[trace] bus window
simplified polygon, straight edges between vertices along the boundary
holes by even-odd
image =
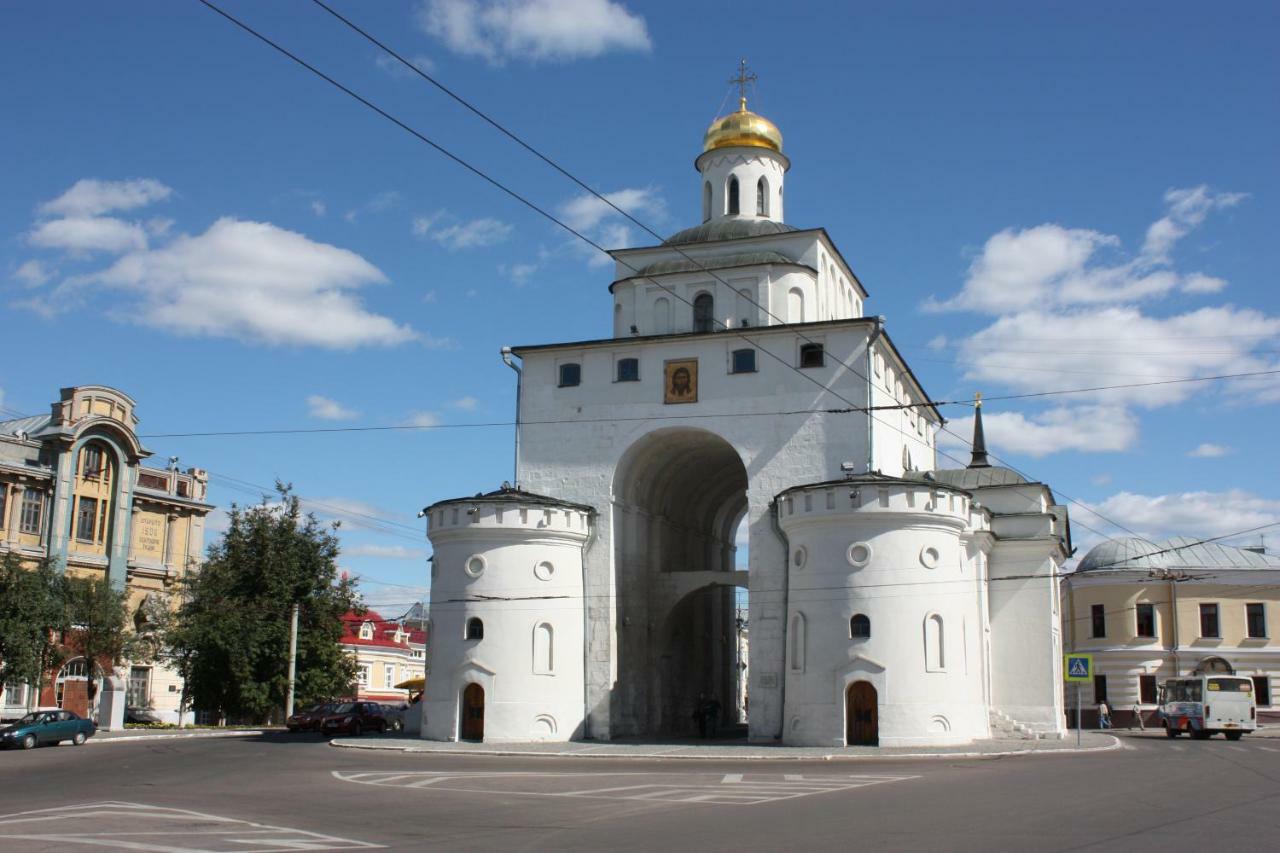
[[[1186,693],[1186,701],[1191,702],[1202,702],[1202,697],[1201,684],[1197,681],[1185,683]]]
[[[1210,678],[1208,681],[1208,691],[1252,693],[1252,683],[1250,680],[1241,678]]]

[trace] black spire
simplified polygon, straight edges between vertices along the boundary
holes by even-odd
[[[972,456],[968,468],[986,468],[991,466],[987,456],[982,416],[982,409],[981,392],[975,394],[975,407],[974,430],[972,445]]]

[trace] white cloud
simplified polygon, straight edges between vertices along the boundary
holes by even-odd
[[[310,203],[310,207],[314,215],[318,217],[322,217],[326,215],[327,209],[325,202],[321,200],[312,200]]]
[[[1273,522],[1280,516],[1280,500],[1263,498],[1242,490],[1229,490],[1220,492],[1198,491],[1149,496],[1122,491],[1090,507],[1148,539],[1158,540],[1174,536],[1209,537],[1226,535]],[[1093,526],[1095,517],[1082,511],[1081,518]],[[1116,536],[1129,535],[1117,531]]]
[[[466,411],[473,411],[477,409],[479,403],[478,399],[472,396],[464,396],[450,403],[451,407]]]
[[[1187,456],[1195,458],[1219,458],[1227,455],[1233,452],[1232,448],[1226,446],[1210,443],[1203,443],[1187,453]]]
[[[1137,419],[1124,407],[1100,406],[1057,407],[1028,416],[1018,412],[989,412],[984,408],[983,422],[987,446],[995,455],[1018,454],[1038,458],[1064,451],[1095,452],[1118,452],[1130,448],[1139,436]],[[972,433],[972,418],[954,420],[938,439],[943,446],[967,449],[967,445],[949,433],[968,438]]]
[[[390,190],[377,193],[364,203],[346,212],[343,217],[348,223],[353,223],[366,214],[373,214],[382,213],[392,209],[399,204],[401,196],[397,191]]]
[[[928,348],[934,350],[945,350],[949,345],[949,340],[947,336],[943,334],[939,334],[930,340],[927,345]]]
[[[492,218],[481,218],[475,220],[431,231],[430,237],[451,251],[489,246],[504,241],[513,232],[513,226]],[[418,233],[418,224],[415,220],[415,233]],[[426,234],[425,228],[421,233]]]
[[[519,263],[510,265],[499,265],[498,270],[500,274],[508,277],[516,286],[522,286],[526,284],[534,273],[538,270],[538,265],[530,263]]]
[[[427,33],[440,39],[454,52],[483,59],[498,64],[510,58],[561,61],[595,57],[614,50],[647,51],[652,47],[644,20],[613,0],[425,0],[417,12],[418,23]]]
[[[148,242],[146,230],[140,225],[109,217],[70,217],[43,222],[37,225],[28,236],[29,243],[40,248],[57,249],[75,253],[98,251],[117,253],[146,248]]]
[[[14,277],[29,289],[39,287],[48,282],[53,276],[53,272],[46,267],[42,262],[35,260],[28,260],[19,266],[13,273]]]
[[[359,417],[359,412],[345,407],[333,399],[319,395],[309,395],[306,400],[310,417],[327,420],[349,420]]]
[[[584,193],[563,204],[560,209],[562,219],[575,230],[586,231],[593,229],[607,219],[621,216],[615,210],[598,197]],[[653,187],[640,188],[628,188],[604,194],[604,198],[614,206],[638,218],[647,215],[656,217],[665,215],[665,204]]]
[[[155,179],[141,179],[121,181],[102,181],[94,179],[81,179],[59,197],[40,206],[39,211],[43,216],[60,216],[72,218],[92,218],[111,211],[128,210],[144,206],[169,198],[173,190]]]
[[[351,291],[365,285],[387,281],[382,272],[354,252],[312,241],[303,235],[264,223],[222,218],[199,236],[181,235],[164,248],[131,251],[107,269],[68,283],[76,288],[95,283],[135,293],[140,303],[119,312],[144,324],[181,334],[226,337],[269,344],[306,345],[343,349],[367,345],[395,345],[418,337],[412,329],[365,309]]]
[[[425,560],[427,553],[426,549],[395,545],[359,544],[355,545],[342,547],[341,551],[342,557],[370,557],[384,559],[411,560]]]
[[[428,216],[420,216],[414,217],[411,221],[411,230],[414,235],[420,237],[426,236],[438,221],[446,215],[446,211],[440,210]]]
[[[1090,478],[1090,482],[1095,485],[1102,486],[1108,485],[1112,482],[1113,478],[1110,473],[1101,473]]]
[[[435,413],[427,411],[412,412],[405,421],[405,425],[417,427],[431,427],[439,425],[441,422],[439,417]]]
[[[404,64],[394,57],[384,52],[380,52],[375,55],[374,61],[378,68],[394,77],[407,77],[414,76],[410,70],[404,66]],[[429,57],[422,54],[417,54],[406,58],[412,65],[424,72],[431,72],[434,68],[434,61]]]
[[[1175,289],[1198,294],[1218,292],[1227,282],[1198,272],[1180,273],[1170,268],[1174,245],[1203,222],[1210,211],[1234,206],[1246,196],[1238,193],[1215,193],[1202,186],[1166,192],[1166,215],[1149,227],[1142,249],[1128,261],[1118,257],[1121,243],[1117,237],[1088,229],[1070,228],[1050,223],[1020,230],[1006,229],[991,237],[971,265],[961,293],[946,301],[929,300],[925,307],[930,310],[967,310],[996,314],[1061,307],[1130,303],[1167,294]]]

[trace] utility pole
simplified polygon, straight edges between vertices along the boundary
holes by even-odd
[[[285,715],[286,719],[294,714],[295,685],[296,675],[296,661],[298,626],[300,605],[296,603],[292,606],[291,619],[287,694]]]

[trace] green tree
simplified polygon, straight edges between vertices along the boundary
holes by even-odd
[[[23,682],[34,687],[32,699],[38,696],[46,673],[60,661],[59,637],[68,626],[68,611],[65,605],[65,579],[50,560],[41,560],[33,566],[24,566],[17,554],[5,553],[0,558],[0,681]]]
[[[89,677],[89,700],[92,709],[96,698],[97,685],[94,676],[96,668],[108,673],[124,659],[127,639],[125,593],[115,587],[105,578],[90,578],[68,577],[65,581],[67,607],[71,628],[66,637],[66,645],[84,656]]]
[[[355,676],[355,663],[340,647],[343,613],[360,607],[353,582],[338,574],[339,540],[311,514],[303,514],[290,486],[277,483],[279,501],[246,508],[232,507],[227,533],[210,548],[205,564],[187,576],[176,621],[165,642],[180,671],[185,667],[194,704],[232,721],[261,722],[280,717],[286,697],[290,614],[293,603],[300,604],[296,696],[301,705],[347,694]]]

